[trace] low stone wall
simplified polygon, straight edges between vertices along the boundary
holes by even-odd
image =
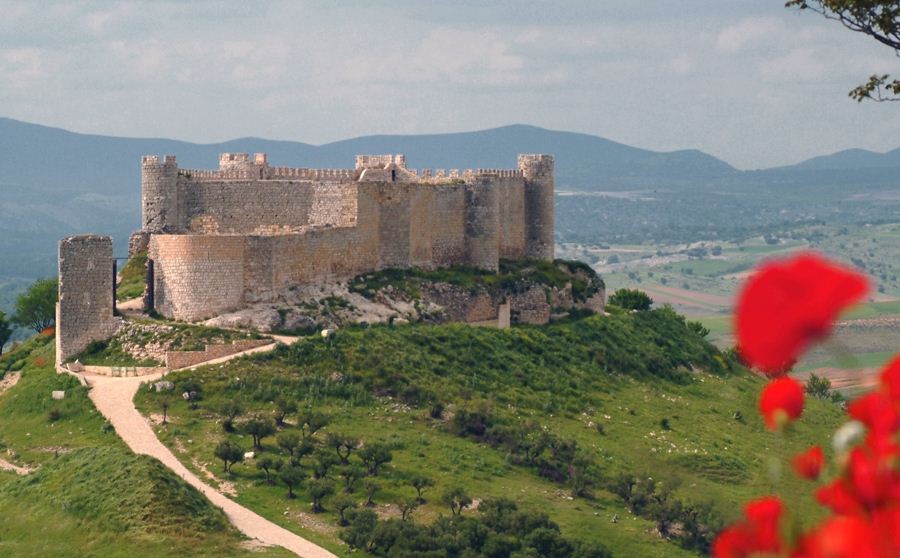
[[[110,366],[84,365],[77,362],[62,365],[67,372],[81,373],[91,375],[96,375],[116,377],[131,377],[165,373],[169,370],[165,367],[144,367]]]
[[[166,354],[166,365],[169,370],[175,370],[203,363],[212,360],[232,355],[240,352],[274,343],[269,339],[236,340],[232,344],[222,345],[207,345],[204,351],[168,351]]]
[[[497,312],[498,316],[494,319],[470,322],[469,325],[484,327],[491,327],[499,329],[507,329],[511,326],[510,306],[507,302],[499,305]]]

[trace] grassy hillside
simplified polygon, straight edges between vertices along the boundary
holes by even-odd
[[[205,556],[241,556],[249,553],[239,534],[231,528],[223,514],[156,460],[131,453],[94,408],[85,389],[73,378],[53,371],[53,336],[36,336],[0,358],[0,375],[22,374],[17,384],[0,394],[0,458],[34,470],[23,477],[0,469],[0,508],[6,511],[0,524],[0,556],[167,556],[176,555]],[[65,390],[65,399],[56,402],[49,396],[53,390]],[[279,549],[266,549],[262,556],[289,556]]]
[[[143,295],[145,287],[147,272],[147,251],[145,250],[136,254],[128,260],[119,272],[120,281],[117,286],[116,291],[117,300],[122,301],[132,299]]]
[[[169,393],[140,390],[136,403],[148,415],[160,415],[165,400],[170,423],[156,426],[159,435],[189,467],[236,494],[236,499],[272,520],[346,555],[351,551],[339,540],[362,536],[374,555],[386,555],[391,532],[423,537],[424,527],[401,526],[402,506],[417,495],[411,481],[419,473],[434,483],[423,492],[426,501],[410,514],[415,526],[427,525],[451,514],[441,495],[458,486],[489,511],[463,511],[472,521],[490,525],[491,500],[508,497],[527,513],[545,512],[572,548],[577,542],[606,548],[616,556],[695,556],[718,526],[736,515],[740,502],[775,489],[787,496],[804,521],[818,514],[807,487],[779,469],[778,464],[810,444],[824,442],[840,421],[841,411],[833,404],[810,400],[805,419],[782,437],[766,432],[754,411],[761,382],[695,333],[680,316],[667,309],[639,313],[620,312],[541,327],[519,327],[503,331],[458,325],[379,327],[340,330],[333,339],[309,338],[270,353],[170,376],[178,393],[189,388],[201,394],[195,406]],[[328,415],[327,424],[308,439],[297,462],[302,479],[293,500],[275,470],[271,484],[256,463],[270,457],[289,468],[292,458],[278,441],[308,433],[308,413]],[[271,424],[279,404],[296,403],[277,434],[264,437],[255,460],[235,465],[227,474],[213,449],[224,439],[251,450],[251,425],[257,418]],[[373,481],[372,494],[379,520],[374,532],[356,521],[348,528],[338,527],[342,505],[361,506],[366,499]],[[342,493],[347,477],[375,453],[374,448],[387,449],[392,459],[373,476],[364,475],[352,484],[347,503]],[[322,500],[324,511],[313,514],[312,493],[324,483],[336,491]],[[241,411],[228,432],[225,407],[236,404]],[[348,465],[333,462],[349,450]],[[340,439],[352,442],[341,451]]]

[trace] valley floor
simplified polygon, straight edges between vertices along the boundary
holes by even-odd
[[[606,282],[609,294],[620,288],[636,288],[646,291],[657,305],[668,304],[684,315],[700,321],[711,331],[710,339],[723,349],[733,345],[731,312],[736,294],[755,266],[769,258],[786,256],[804,249],[817,250],[862,270],[874,280],[871,299],[844,315],[830,342],[815,348],[801,359],[796,368],[799,379],[814,374],[828,378],[844,393],[854,393],[869,388],[878,369],[896,352],[900,329],[900,223],[878,225],[802,226],[776,236],[748,238],[740,242],[702,241],[678,245],[613,245],[565,244],[557,248],[561,258],[580,258],[591,263]]]

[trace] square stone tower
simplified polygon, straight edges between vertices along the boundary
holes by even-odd
[[[82,235],[64,238],[59,243],[59,300],[56,311],[56,356],[58,365],[85,349],[90,342],[107,339],[116,333],[122,322],[114,316],[114,275],[112,239],[108,236]]]

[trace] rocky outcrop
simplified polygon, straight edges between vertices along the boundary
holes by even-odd
[[[254,329],[264,332],[276,331],[302,333],[359,323],[416,322],[436,323],[457,322],[485,324],[498,322],[501,304],[508,304],[511,323],[544,324],[582,310],[603,312],[605,304],[605,291],[603,283],[586,265],[561,262],[549,269],[533,270],[526,266],[518,268],[514,274],[485,276],[473,271],[470,277],[456,275],[453,280],[438,280],[411,272],[397,279],[381,277],[371,274],[358,278],[349,284],[324,284],[294,289],[278,302],[258,304],[207,320],[205,326]],[[547,278],[553,272],[553,285]]]

